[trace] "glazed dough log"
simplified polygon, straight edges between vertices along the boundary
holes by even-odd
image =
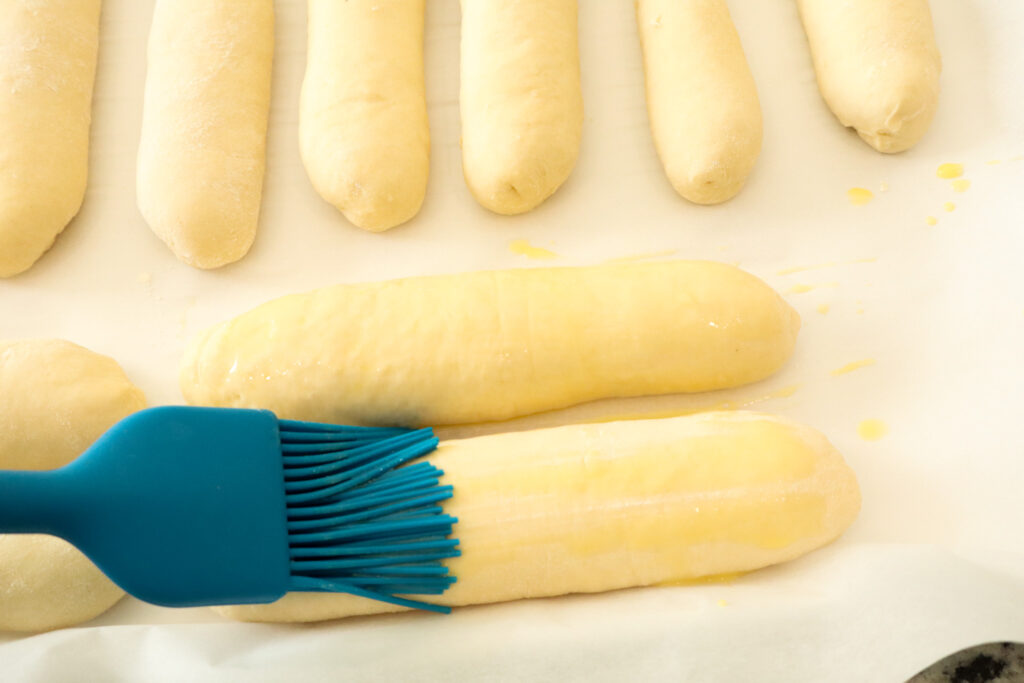
[[[583,111],[577,41],[577,0],[462,0],[461,75],[461,110],[464,177],[472,193],[484,207],[500,214],[517,214],[531,210],[552,194],[567,179],[575,164],[580,144]]]
[[[425,196],[429,167],[430,142],[425,96],[423,56],[424,0],[309,0],[309,51],[300,109],[300,136],[302,157],[311,181],[319,194],[357,226],[375,232],[389,229],[411,219],[419,210]]]
[[[453,606],[611,590],[755,569],[795,558],[835,539],[855,519],[861,503],[856,479],[839,454],[818,431],[760,413],[708,413],[681,418],[571,426],[445,442],[429,459],[445,472],[443,483],[454,486],[454,497],[443,507],[459,520],[455,529],[463,555],[447,562],[458,582],[437,601]],[[346,595],[291,594],[273,605],[222,608],[229,617],[252,621],[313,621],[353,615],[397,611],[401,608]]]
[[[40,257],[81,208],[87,181],[91,106],[98,47],[100,0],[55,0],[48,2],[31,2],[27,0],[1,0],[0,5],[0,278],[27,271]]]
[[[115,361],[70,343],[57,340],[0,341],[0,469],[51,469],[63,466],[79,456],[99,436],[120,419],[146,406],[143,394],[133,386]],[[123,592],[107,579],[84,555],[62,539],[41,535],[0,535],[0,630],[39,631],[77,624],[101,614],[123,596]]]
[[[274,17],[272,0],[157,0],[150,34],[143,120],[138,162],[137,189],[139,207],[148,224],[182,261],[198,268],[215,268],[239,260],[247,253],[255,237],[261,204],[272,66]]]
[[[762,140],[762,118],[756,87],[745,58],[741,44],[724,0],[638,0],[637,18],[643,50],[648,109],[655,144],[669,180],[680,195],[695,203],[714,204],[728,200],[740,191],[759,154]]]
[[[267,408],[283,417],[347,424],[449,425],[505,419],[606,397],[703,391],[736,386],[761,379],[775,372],[791,354],[799,326],[798,314],[762,281],[734,267],[708,262],[684,261],[590,267],[493,271],[334,287],[278,299],[195,337],[183,361],[180,378],[184,397],[192,404]]]
[[[937,108],[941,59],[935,40],[928,0],[798,0],[798,5],[811,50],[820,90],[828,105],[843,125],[854,128],[863,139],[878,151],[892,153],[903,151],[917,143],[928,129]]]

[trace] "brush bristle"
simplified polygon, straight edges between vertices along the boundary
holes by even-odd
[[[430,429],[410,430],[391,428],[352,427],[281,420],[279,425],[284,466],[291,570],[290,591],[342,592],[408,607],[447,613],[451,608],[397,596],[402,595],[440,595],[456,580],[441,561],[459,555],[458,540],[449,537],[457,520],[443,513],[441,502],[452,496],[452,487],[439,484],[443,472],[427,462],[404,465],[433,451],[439,442]]]

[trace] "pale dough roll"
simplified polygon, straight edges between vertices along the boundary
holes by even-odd
[[[120,419],[145,407],[144,395],[128,379],[115,361],[68,342],[57,340],[0,341],[0,469],[51,469],[65,465],[83,453],[93,441]],[[49,535],[0,535],[0,630],[39,631],[78,624],[100,615],[124,595],[122,591],[107,579],[84,555],[67,542]]]
[[[552,429],[487,436],[443,443],[428,459],[445,472],[442,483],[454,486],[454,497],[443,504],[445,512],[459,518],[452,534],[459,539],[462,556],[445,561],[458,581],[435,602],[454,606],[612,590],[752,570],[792,559],[834,540],[852,523],[860,508],[860,494],[854,475],[841,456],[821,434],[805,426],[766,415],[739,412],[705,414],[679,418],[558,427]],[[312,621],[401,610],[397,607],[347,595],[294,593],[271,605],[220,608],[221,614],[246,621]]]
[[[138,159],[137,190],[139,208],[152,229],[184,263],[201,268],[215,268],[242,259],[255,239],[262,197],[274,38],[273,0],[157,0],[150,33],[143,119]]]
[[[568,177],[575,164],[580,146],[583,113],[578,50],[576,0],[462,0],[461,73],[460,96],[464,176],[471,192],[482,206],[501,214],[517,214],[531,210],[555,192]]]
[[[15,275],[29,269],[51,245],[81,207],[87,183],[91,108],[99,38],[100,0],[72,0],[41,2],[22,0],[1,0],[0,5],[0,278]]]
[[[865,141],[879,151],[889,153],[904,151],[918,142],[930,126],[938,104],[941,57],[936,43],[928,0],[798,0],[798,6],[809,43],[820,90],[829,107],[843,125],[854,128]]]
[[[725,0],[639,0],[636,5],[638,24],[643,52],[648,109],[655,145],[670,182],[679,194],[697,204],[714,204],[728,200],[739,192],[756,162],[762,144],[762,117],[756,87]]]
[[[191,404],[267,408],[284,417],[347,424],[451,425],[505,419],[601,398],[715,390],[757,381],[775,372],[791,355],[800,323],[797,313],[761,280],[734,267],[716,263],[679,261],[587,267],[493,271],[338,286],[275,300],[196,336],[185,353],[180,374],[182,393]]]
[[[84,555],[68,542],[56,537],[43,535],[0,535],[0,631],[38,632],[71,626],[88,621],[107,611],[125,594],[114,584]]]
[[[424,0],[309,0],[309,46],[306,72],[302,87],[299,130],[302,158],[315,190],[357,226],[374,232],[390,229],[412,218],[419,210],[425,195],[429,170],[430,141],[425,95],[423,56]]]

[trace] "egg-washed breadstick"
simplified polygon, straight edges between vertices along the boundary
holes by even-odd
[[[762,118],[756,87],[725,0],[637,0],[637,19],[643,51],[648,110],[656,148],[670,182],[680,195],[697,204],[714,204],[728,200],[739,192],[756,162],[762,143]]]
[[[5,0],[0,3],[0,277],[13,276],[30,268],[51,245],[82,206],[87,180],[91,108],[99,38],[100,0],[77,0],[73,2],[32,2]]]
[[[938,102],[941,59],[935,39],[928,0],[798,0],[798,6],[811,51],[820,91],[831,110],[843,125],[854,128],[866,142],[880,152],[893,153],[904,151],[918,142],[931,124]]]
[[[461,71],[460,97],[464,175],[469,189],[483,207],[500,214],[520,214],[536,207],[556,191],[568,177],[575,164],[580,146],[583,112],[577,34],[577,0],[462,0]]]
[[[156,0],[149,40],[143,121],[138,159],[137,192],[140,211],[156,235],[185,263],[200,268],[216,268],[241,259],[249,251],[256,234],[262,197],[274,38],[273,0]]]
[[[479,272],[332,287],[278,299],[200,334],[191,342],[181,366],[180,381],[185,400],[196,405],[269,408],[281,417],[344,424],[438,426],[506,419],[602,398],[722,389],[760,380],[775,372],[791,355],[800,323],[797,313],[764,282],[730,265],[679,261],[583,267]]]
[[[842,457],[821,434],[805,426],[763,414],[719,412],[677,418],[569,426],[445,442],[428,459],[445,473],[441,482],[454,488],[454,497],[443,504],[445,512],[459,519],[452,534],[459,539],[462,556],[444,561],[458,581],[435,602],[456,606],[611,590],[752,570],[790,560],[832,541],[850,525],[860,509],[858,482]],[[220,608],[221,614],[247,621],[313,621],[357,615],[398,611],[402,608],[353,596],[294,593],[271,605]]]
[[[374,232],[387,230],[409,220],[419,211],[425,196],[429,169],[430,140],[425,95],[423,55],[424,0],[309,0],[308,57],[300,104],[300,137],[302,157],[312,183],[319,194],[359,227]]]

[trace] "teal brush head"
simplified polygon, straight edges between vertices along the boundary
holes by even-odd
[[[44,533],[62,537],[81,549],[102,571],[127,592],[147,602],[171,607],[272,602],[290,591],[342,592],[410,607],[446,612],[450,609],[406,596],[440,595],[456,580],[441,561],[459,555],[458,540],[449,537],[457,520],[444,514],[441,503],[452,496],[452,487],[439,484],[443,473],[428,462],[409,463],[433,451],[439,442],[430,429],[367,428],[279,420],[269,411],[186,407],[160,407],[142,411],[120,421],[77,460],[60,469],[42,472],[0,471],[0,533]]]

